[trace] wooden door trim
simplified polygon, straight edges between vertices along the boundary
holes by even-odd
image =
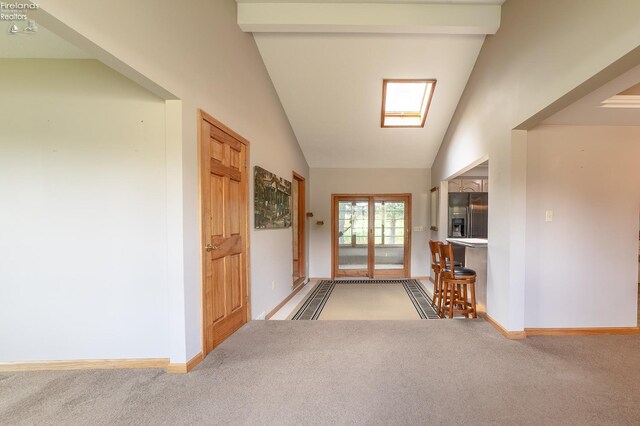
[[[306,208],[306,179],[301,175],[294,171],[292,171],[293,179],[298,181],[298,259],[298,264],[299,272],[304,271],[298,279],[292,279],[292,289],[294,289],[302,283],[306,278]],[[302,205],[300,205],[300,197],[303,201]]]
[[[336,235],[337,229],[338,201],[361,201],[368,200],[369,204],[369,241],[374,241],[374,244],[368,244],[368,260],[374,257],[375,244],[373,232],[372,232],[375,216],[375,212],[372,206],[376,201],[384,200],[385,201],[402,201],[406,202],[405,215],[405,227],[408,231],[404,246],[405,269],[402,270],[407,277],[411,277],[411,255],[412,233],[412,193],[399,193],[385,194],[381,193],[369,194],[364,193],[352,194],[339,194],[331,194],[331,280],[335,279],[337,275],[338,258],[338,247]],[[367,273],[366,277],[374,278],[376,274],[374,262],[368,262]],[[361,272],[348,273],[348,276],[362,276]],[[385,275],[385,271],[380,274],[380,270],[377,274]]]
[[[336,265],[336,255],[337,251],[335,245],[336,247],[336,217],[337,215],[335,210],[336,208],[336,200],[337,196],[333,193],[331,196],[331,279],[335,281]]]
[[[332,194],[331,197],[331,239],[332,239],[331,244],[332,249],[331,258],[332,265],[331,278],[333,280],[337,277],[338,264],[337,260],[338,252],[338,244],[336,236],[337,214],[338,216],[338,201],[350,200],[353,201],[365,201],[369,202],[369,194]],[[362,276],[362,273],[352,273],[347,276]],[[367,271],[368,276],[371,271]]]
[[[205,213],[205,207],[203,193],[203,178],[206,169],[203,165],[203,139],[202,122],[206,121],[213,126],[232,137],[244,145],[246,150],[244,167],[246,179],[244,186],[246,197],[245,206],[240,209],[246,215],[245,226],[245,234],[246,236],[244,244],[245,254],[245,292],[246,298],[245,302],[246,318],[246,322],[251,321],[250,250],[250,226],[249,205],[250,201],[249,182],[252,176],[249,172],[250,156],[250,142],[240,135],[201,109],[197,109],[198,176],[198,192],[200,239],[200,269],[201,275],[200,280],[201,302],[200,306],[201,326],[201,349],[202,353],[206,358],[206,325],[205,286],[206,270],[204,248],[207,240],[203,220]]]
[[[405,277],[411,277],[411,255],[412,233],[412,193],[403,193],[399,194],[373,194],[373,204],[376,201],[401,201],[405,202],[405,229],[406,233],[404,245],[404,270],[375,270],[375,264],[371,265],[373,269],[371,277],[376,278],[396,278],[398,271],[401,271]]]

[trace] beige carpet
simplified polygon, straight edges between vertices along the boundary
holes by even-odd
[[[318,319],[323,320],[421,320],[418,313],[402,284],[336,284]]]
[[[520,341],[507,340],[484,321],[252,321],[212,352],[195,370],[186,375],[169,375],[160,370],[123,370],[44,372],[0,374],[0,425],[203,425],[207,424],[266,425],[451,425],[614,425],[637,424],[640,417],[640,336],[535,337]]]

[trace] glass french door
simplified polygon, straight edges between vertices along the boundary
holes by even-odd
[[[333,277],[397,278],[410,276],[410,250],[411,194],[400,194],[398,195],[334,195],[332,221]]]
[[[337,227],[334,231],[335,239],[334,244],[335,252],[335,276],[369,277],[369,250],[370,230],[369,224],[370,214],[368,198],[348,197],[344,196],[334,201],[334,207],[336,211],[334,222]]]

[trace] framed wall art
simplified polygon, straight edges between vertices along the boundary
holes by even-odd
[[[256,165],[254,171],[254,225],[256,229],[270,229],[287,228],[291,226],[291,182],[272,173]]]

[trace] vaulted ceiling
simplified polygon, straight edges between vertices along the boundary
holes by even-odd
[[[31,34],[22,32],[17,34],[9,34],[8,31],[9,22],[4,21],[5,25],[0,26],[0,30],[7,32],[0,39],[0,58],[37,58],[84,59],[91,57],[83,51],[41,25],[38,25],[37,32]]]
[[[486,35],[498,31],[502,0],[477,0],[331,1],[236,0],[238,4],[238,23],[244,31],[252,32],[282,104],[310,167],[383,168],[422,168],[431,166],[474,65]],[[437,83],[428,115],[425,128],[381,128],[382,84],[384,78],[403,79],[436,79]]]
[[[640,78],[640,64],[588,94],[543,121],[543,124],[558,125],[592,125],[615,126],[640,126]],[[604,107],[605,102],[613,97],[619,99],[630,98],[627,102],[620,103],[615,107]]]

